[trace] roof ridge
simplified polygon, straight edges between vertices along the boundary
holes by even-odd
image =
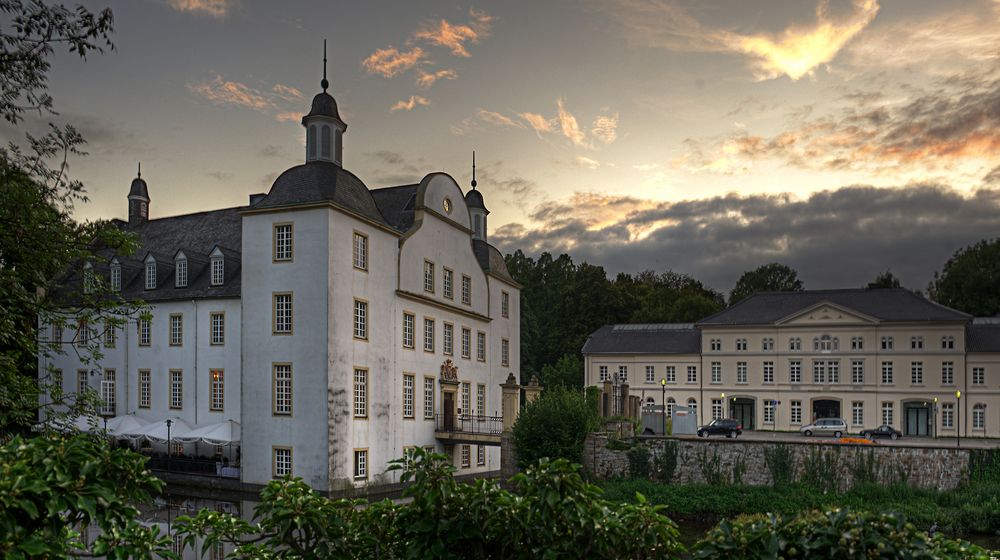
[[[195,216],[202,214],[209,214],[219,212],[238,210],[250,207],[247,205],[242,206],[230,207],[211,210],[206,210],[198,212],[168,216],[150,219],[140,224],[140,227],[148,224],[165,220]]]

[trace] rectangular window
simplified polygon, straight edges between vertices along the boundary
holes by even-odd
[[[510,301],[509,293],[505,291],[502,291],[501,296],[501,314],[503,318],[509,318],[509,299]]]
[[[762,351],[769,351],[773,350],[774,342],[773,338],[764,338],[762,341]]]
[[[769,361],[763,363],[763,382],[766,384],[772,384],[774,381],[774,363]]]
[[[151,345],[151,319],[138,319],[138,326],[139,336],[138,345],[147,347]]]
[[[180,370],[170,370],[170,392],[169,409],[181,409],[183,405],[183,372]]]
[[[354,268],[362,270],[368,270],[368,237],[362,233],[354,232],[353,237],[353,264]]]
[[[273,364],[272,369],[272,415],[287,416],[292,415],[292,364]]]
[[[470,358],[471,354],[471,330],[463,327],[462,330],[462,338],[461,342],[462,348],[462,357],[468,359]]]
[[[111,289],[116,292],[121,292],[121,269],[120,265],[112,264],[110,271],[110,277]]]
[[[51,381],[50,396],[57,397],[61,395],[63,391],[63,373],[61,369],[52,369],[51,374]]]
[[[985,385],[985,367],[973,367],[972,370],[972,383],[975,385]]]
[[[839,383],[839,361],[827,361],[828,379],[829,383],[834,384]]]
[[[790,403],[790,423],[795,424],[800,424],[802,420],[802,404],[800,400],[791,400]]]
[[[941,348],[944,349],[955,349],[955,340],[953,336],[946,336],[942,337],[942,341]]]
[[[852,401],[852,425],[858,426],[862,426],[864,423],[864,413],[863,402],[859,401]]]
[[[471,385],[467,382],[463,382],[461,386],[461,414],[466,415],[471,415]]]
[[[476,409],[476,413],[480,416],[486,416],[486,386],[482,384],[477,384]]]
[[[822,384],[826,382],[825,376],[826,368],[825,370],[826,363],[823,361],[813,361],[813,376],[814,378],[813,383],[818,384]]]
[[[210,411],[224,411],[224,371],[220,369],[210,370]]]
[[[368,370],[359,368],[354,368],[354,418],[368,418]]]
[[[105,322],[105,328],[104,337],[105,339],[104,344],[106,348],[116,348],[117,334],[115,325],[110,322]]]
[[[188,263],[186,259],[179,259],[175,261],[175,287],[186,287],[188,284]]]
[[[954,384],[954,362],[943,362],[942,364],[941,381],[943,385],[950,385]]]
[[[894,406],[892,402],[882,402],[882,423],[889,426],[893,426]]]
[[[145,270],[145,286],[144,286],[146,290],[152,290],[156,288],[156,262],[147,262]]]
[[[148,409],[151,405],[151,370],[139,370],[139,407]]]
[[[802,373],[802,367],[801,360],[792,360],[789,364],[789,382],[795,384],[801,383]]]
[[[655,383],[655,366],[646,366],[645,371],[646,372],[645,379],[646,383]]]
[[[882,362],[882,384],[893,384],[893,362]]]
[[[414,392],[415,388],[415,376],[412,374],[408,374],[404,373],[402,377],[402,413],[404,418],[409,419],[414,418],[415,414]]]
[[[293,297],[291,293],[273,293],[273,334],[292,334],[293,330]]]
[[[211,258],[211,286],[221,286],[224,282],[225,269],[224,264],[224,258],[218,257]]]
[[[721,399],[712,399],[711,401],[712,419],[721,419],[723,416],[723,408]]]
[[[722,344],[721,339],[711,339],[710,342],[710,347],[711,351],[721,351]]]
[[[461,467],[466,468],[470,467],[470,445],[464,443],[461,447]]]
[[[424,328],[423,349],[427,352],[434,352],[435,342],[435,319],[425,318],[424,321]]]
[[[911,362],[911,383],[915,385],[923,384],[923,371],[922,362]]]
[[[911,349],[923,349],[923,337],[919,336],[914,336],[916,337],[911,337]]]
[[[796,337],[789,340],[789,351],[796,351],[801,350],[801,339]]]
[[[453,299],[454,296],[453,291],[453,271],[447,268],[443,268],[443,294],[445,298],[449,299]]]
[[[986,408],[985,404],[980,403],[973,406],[972,424],[972,428],[980,430],[985,429],[985,416]]]
[[[434,419],[434,400],[435,378],[431,377],[424,377],[424,393],[423,397],[424,405],[424,419]]]
[[[501,341],[501,365],[505,367],[509,365],[509,340],[504,337]]]
[[[666,366],[666,379],[667,383],[676,383],[676,366]]]
[[[273,465],[273,478],[278,478],[283,477],[292,473],[292,452],[291,448],[285,447],[272,447]]]
[[[486,447],[483,445],[477,445],[477,466],[481,466],[485,465],[486,461]]]
[[[404,348],[414,348],[415,344],[415,315],[408,313],[404,313],[403,316],[402,337],[403,337],[402,343]]]
[[[687,383],[697,383],[697,366],[687,366]]]
[[[210,324],[211,338],[210,345],[224,345],[225,341],[225,315],[221,312],[215,312],[210,314]]]
[[[717,384],[722,382],[722,369],[721,362],[711,362],[711,383]]]
[[[890,337],[883,336],[881,339],[881,350],[892,350],[894,344],[893,337],[889,336]]]
[[[63,329],[62,325],[52,324],[52,333],[51,338],[53,343],[58,344],[62,344],[63,334]]]
[[[486,336],[484,332],[478,330],[477,335],[477,361],[486,361]]]
[[[736,382],[739,384],[743,384],[747,383],[748,379],[747,362],[737,362],[737,377]]]
[[[864,384],[864,362],[861,360],[852,360],[851,371],[852,384]]]
[[[426,260],[424,262],[424,291],[431,293],[435,292],[434,291],[434,263]]]
[[[628,366],[620,365],[618,369],[618,381],[622,383],[628,383]]]
[[[764,399],[763,420],[764,424],[773,424],[775,417],[775,409],[774,400],[768,399]]]
[[[273,227],[273,233],[274,261],[289,261],[293,260],[293,225],[289,223],[284,224],[275,224]]]
[[[170,329],[169,346],[181,346],[183,341],[183,315],[179,314],[172,314],[169,316],[170,324]]]
[[[453,336],[454,326],[450,323],[443,323],[443,353],[446,355],[453,355]]]
[[[367,324],[368,312],[368,304],[366,301],[354,299],[353,335],[355,339],[367,340],[368,336]]]
[[[102,401],[101,414],[107,416],[112,416],[116,415],[116,372],[112,369],[105,369],[103,379],[101,385],[102,390],[101,393]]]
[[[77,394],[83,394],[89,388],[88,377],[88,371],[82,369],[77,371]]]
[[[736,339],[736,350],[739,351],[746,351],[748,346],[747,340],[745,339],[739,338],[741,339]]]
[[[601,382],[608,381],[610,380],[610,378],[608,370],[608,366],[602,364],[599,368],[599,377]]]
[[[461,281],[461,300],[463,304],[467,305],[471,305],[471,278],[467,276],[463,275]]]
[[[954,428],[954,405],[951,403],[945,403],[941,405],[942,417],[942,428]]]

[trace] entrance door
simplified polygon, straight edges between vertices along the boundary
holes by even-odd
[[[813,401],[813,419],[830,418],[841,418],[840,401],[829,399],[819,399]]]
[[[448,392],[443,392],[443,427],[445,431],[454,431],[454,393]]]
[[[754,400],[746,398],[736,398],[732,403],[731,407],[733,416],[732,417],[738,421],[743,426],[743,430],[754,430]]]
[[[916,405],[905,405],[905,435],[910,436],[928,436],[930,433],[929,429],[930,423],[930,412],[928,406],[920,404]]]

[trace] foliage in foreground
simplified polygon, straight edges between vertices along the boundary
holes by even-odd
[[[512,437],[516,446],[519,460],[522,465],[531,465],[543,458],[555,459],[560,458],[576,463],[581,461],[584,443],[587,434],[597,429],[599,422],[596,404],[578,389],[572,389],[558,386],[544,390],[536,400],[526,405],[520,414],[512,430]]]

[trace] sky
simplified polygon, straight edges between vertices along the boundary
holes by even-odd
[[[444,170],[468,188],[473,150],[477,153],[477,179],[491,213],[489,239],[503,251],[568,253],[576,260],[604,266],[610,274],[649,270],[687,273],[726,293],[744,271],[774,260],[795,267],[807,288],[861,287],[888,268],[913,289],[923,289],[956,249],[1000,234],[1000,0],[694,0],[384,1],[118,0],[83,4],[93,10],[110,7],[115,15],[114,51],[81,60],[63,52],[54,56],[49,85],[58,116],[29,116],[20,130],[0,126],[0,141],[15,140],[50,121],[75,125],[88,141],[86,157],[72,159],[70,173],[86,185],[91,201],[75,209],[79,219],[125,217],[127,192],[139,161],[150,188],[152,218],[245,204],[250,193],[266,192],[279,173],[304,161],[304,132],[299,122],[322,79],[322,40],[328,40],[328,78],[345,122],[344,165],[372,188],[416,182],[427,173]]]

